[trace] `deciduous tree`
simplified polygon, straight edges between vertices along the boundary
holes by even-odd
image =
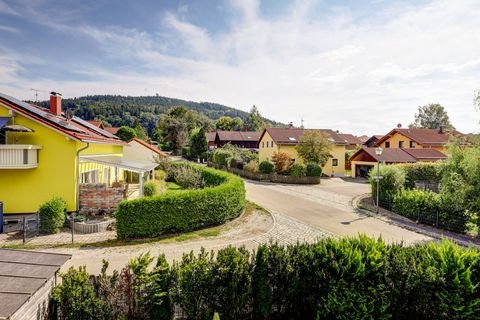
[[[418,107],[418,113],[415,114],[415,119],[414,123],[410,125],[410,127],[419,128],[437,129],[441,128],[448,129],[454,129],[454,128],[450,121],[447,113],[444,107],[437,103],[435,104],[430,104],[423,106]]]
[[[259,112],[258,108],[254,105],[251,109],[248,117],[245,122],[245,126],[248,130],[253,131],[259,131],[265,128],[265,122]]]
[[[328,138],[325,134],[320,131],[314,130],[306,130],[303,135],[302,135],[298,144],[296,147],[297,153],[303,158],[305,163],[309,162],[313,162],[317,163],[321,166],[325,165],[329,157],[331,157],[330,152],[332,148],[332,145]]]
[[[135,129],[132,128],[127,126],[124,126],[120,127],[116,134],[121,140],[128,141],[132,139],[137,137]]]
[[[292,164],[291,156],[288,154],[284,152],[276,152],[272,155],[272,159],[271,159],[275,166],[275,169],[276,173],[281,173],[287,171]]]

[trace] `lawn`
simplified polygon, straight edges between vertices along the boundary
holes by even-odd
[[[175,191],[184,190],[186,189],[174,182],[167,182],[166,181],[167,191]]]

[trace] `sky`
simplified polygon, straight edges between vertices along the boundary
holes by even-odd
[[[479,131],[480,114],[473,105],[474,91],[480,88],[480,0],[389,1],[385,0],[268,0],[202,0],[188,1],[158,0],[154,1],[126,0],[111,1],[99,0],[72,1],[66,0],[0,0],[0,91],[22,99],[34,99],[33,87],[39,89],[39,99],[47,99],[50,91],[60,92],[66,97],[100,94],[139,95],[158,95],[196,101],[216,102],[247,111],[254,105],[268,118],[286,123],[292,121],[299,126],[302,118],[307,128],[328,128],[354,134],[383,134],[399,124],[406,126],[412,122],[418,106],[439,102],[445,107],[454,126],[463,133]]]

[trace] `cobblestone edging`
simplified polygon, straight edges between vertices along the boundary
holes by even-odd
[[[75,231],[76,233],[87,234],[106,232],[108,228],[108,226],[115,222],[114,218],[109,220],[101,221],[94,223],[76,222],[75,225]]]
[[[462,246],[468,247],[469,246],[480,246],[480,239],[473,239],[467,236],[448,231],[447,230],[437,229],[428,225],[418,224],[407,218],[380,207],[379,213],[377,214],[367,208],[363,207],[359,205],[362,200],[371,196],[368,194],[364,194],[354,198],[351,203],[355,209],[365,214],[383,221],[430,237],[439,240],[448,239],[453,241]]]

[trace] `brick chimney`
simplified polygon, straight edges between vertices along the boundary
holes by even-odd
[[[61,115],[62,111],[62,101],[61,103],[62,98],[60,93],[52,92],[51,91],[50,100],[50,112],[56,115]]]

